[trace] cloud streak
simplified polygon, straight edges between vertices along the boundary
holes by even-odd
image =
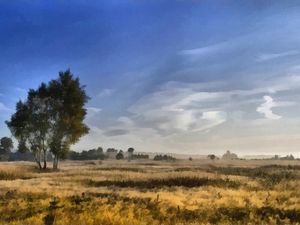
[[[192,132],[204,130],[218,125],[226,121],[226,117],[222,116],[222,112],[216,111],[211,111],[209,106],[211,103],[219,101],[225,97],[222,93],[206,92],[196,91],[192,88],[185,85],[175,87],[167,84],[160,90],[146,96],[145,96],[129,108],[129,112],[131,112],[136,121],[136,125],[142,127],[149,127],[157,131],[163,135],[168,135],[185,132]]]
[[[299,53],[300,52],[292,50],[294,51],[289,51],[278,53],[272,53],[262,54],[257,57],[257,61],[260,62],[268,61],[271,60],[284,57],[291,56],[299,54]]]
[[[115,91],[114,89],[113,89],[108,88],[104,89],[97,94],[98,99],[99,98],[102,98],[107,97],[112,95]]]
[[[87,107],[87,118],[90,118],[96,115],[102,111],[102,109],[97,107]]]
[[[273,98],[269,96],[264,96],[264,98],[265,102],[258,107],[257,107],[256,111],[264,115],[266,119],[277,120],[282,118],[281,116],[274,113],[273,114],[272,108],[278,106],[273,100]]]
[[[221,42],[223,43],[219,43],[211,45],[198,48],[188,49],[180,51],[179,54],[183,55],[194,56],[203,56],[209,54],[215,53],[219,51],[224,50],[228,48],[228,44],[230,44],[230,42]]]
[[[0,111],[9,112],[13,110],[9,108],[4,104],[4,103],[0,102]]]

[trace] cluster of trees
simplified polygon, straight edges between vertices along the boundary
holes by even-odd
[[[154,158],[155,161],[162,161],[160,160],[169,161],[174,161],[177,159],[175,157],[168,155],[164,155],[158,154],[160,155],[155,155]]]
[[[133,154],[132,157],[132,159],[149,159],[149,155],[147,154]]]
[[[103,151],[104,150],[100,147],[96,149],[87,150],[89,151],[84,150],[81,152],[70,151],[68,154],[67,159],[74,160],[103,160],[107,158]]]
[[[68,154],[67,159],[74,160],[96,160],[115,159],[120,160],[125,159],[125,158],[130,160],[133,159],[148,159],[150,155],[140,154],[134,154],[134,148],[128,148],[127,153],[122,150],[118,150],[114,148],[108,148],[105,153],[102,147],[98,147],[97,149],[93,149],[89,150],[88,151],[84,150],[81,152],[70,151]]]
[[[232,153],[228,150],[226,152],[222,157],[223,160],[235,160],[239,159],[237,155],[238,154]]]
[[[40,169],[47,169],[47,157],[49,151],[53,156],[53,168],[57,170],[59,159],[65,159],[69,150],[71,145],[77,142],[79,138],[88,133],[89,129],[83,122],[86,115],[86,110],[84,107],[89,98],[86,93],[83,86],[80,85],[79,78],[74,78],[70,70],[59,73],[59,77],[46,84],[42,83],[36,90],[30,88],[26,101],[19,101],[16,105],[16,111],[6,123],[12,134],[18,142],[18,150],[21,152],[31,152],[35,161]]]
[[[272,159],[281,160],[295,160],[295,157],[291,154],[289,155],[284,156],[286,157],[280,157],[279,155],[275,155]]]

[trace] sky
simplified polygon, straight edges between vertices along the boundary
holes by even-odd
[[[85,122],[90,128],[90,133],[81,139],[72,149],[79,151],[100,146],[104,148],[113,147],[125,150],[129,147],[134,147],[136,151],[193,154],[206,154],[213,153],[219,155],[229,150],[241,155],[276,154],[282,155],[291,154],[300,157],[300,16],[300,3],[296,1],[252,1],[158,0],[154,1],[136,0],[116,0],[98,1],[78,0],[68,1],[17,0],[0,2],[0,136],[12,136],[4,122],[14,113],[16,101],[26,98],[28,88],[37,88],[39,84],[57,78],[58,72],[69,68],[75,76],[79,77],[91,99],[86,105],[88,113]]]

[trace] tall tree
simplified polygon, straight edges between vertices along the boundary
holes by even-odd
[[[45,84],[43,82],[40,87],[36,90],[31,89],[28,93],[27,99],[25,102],[19,101],[16,106],[16,113],[12,115],[11,120],[6,122],[10,130],[13,135],[19,142],[18,149],[21,152],[31,151],[37,164],[40,169],[46,169],[47,165],[47,161],[48,139],[52,136],[51,127],[51,114],[49,110],[51,105],[50,104],[51,100],[46,94],[47,89]],[[42,167],[42,160],[45,163]]]
[[[89,99],[84,90],[84,86],[81,86],[78,78],[74,78],[71,72],[69,70],[59,73],[58,79],[52,80],[47,84],[42,83],[37,90],[29,90],[26,102],[18,101],[16,108],[16,113],[12,115],[11,120],[6,122],[13,135],[18,140],[19,144],[18,148],[20,152],[31,151],[40,169],[47,167],[47,152],[49,151],[54,155],[53,164],[53,168],[57,170],[59,159],[65,158],[69,150],[71,145],[77,142],[81,136],[88,133],[89,129],[83,122],[86,114],[85,104]],[[41,162],[42,160],[44,164],[42,168]]]
[[[52,104],[52,115],[54,123],[53,128],[53,135],[50,142],[50,151],[54,154],[53,166],[54,170],[58,168],[58,163],[59,159],[63,159],[66,157],[71,145],[75,143],[84,135],[88,133],[89,129],[83,122],[87,112],[84,107],[89,99],[84,89],[85,87],[80,85],[79,78],[74,78],[72,73],[68,69],[67,71],[59,73],[59,78],[55,80],[50,81],[48,88],[51,99],[53,99]]]

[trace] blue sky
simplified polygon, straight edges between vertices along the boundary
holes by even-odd
[[[300,110],[299,105],[300,89],[300,18],[299,14],[300,4],[295,1],[171,1],[139,1],[135,0],[105,1],[41,1],[17,0],[19,1],[0,1],[0,96],[0,122],[7,120],[13,112],[17,100],[24,99],[29,88],[35,88],[41,83],[57,77],[58,71],[69,68],[86,85],[86,89],[91,99],[87,106],[89,111],[85,122],[92,128],[90,133],[72,148],[79,150],[100,146],[126,149],[131,146],[140,151],[190,153],[199,154],[215,153],[220,154],[229,149],[241,155],[258,154],[279,154],[284,155],[290,153],[300,156]],[[11,135],[3,122],[1,124],[0,135]]]

